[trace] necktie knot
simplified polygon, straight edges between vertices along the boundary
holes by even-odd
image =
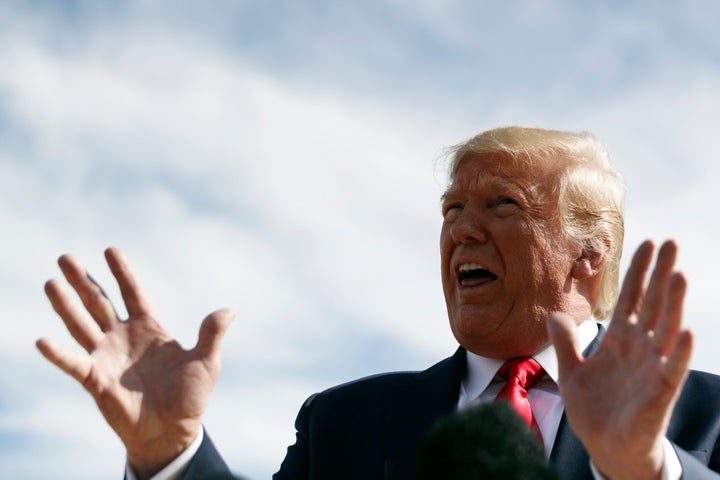
[[[505,380],[513,382],[525,390],[532,388],[535,384],[545,373],[540,364],[531,357],[519,357],[507,361],[498,371],[498,375]]]

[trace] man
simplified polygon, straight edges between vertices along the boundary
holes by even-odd
[[[485,132],[456,147],[442,209],[444,220],[440,238],[442,282],[451,328],[460,345],[456,354],[423,372],[380,375],[336,387],[311,397],[302,407],[296,421],[297,441],[290,447],[275,479],[335,479],[414,478],[421,440],[437,418],[473,403],[491,400],[513,386],[495,375],[505,371],[504,364],[535,364],[534,385],[522,385],[526,420],[540,437],[559,478],[659,479],[671,478],[718,478],[720,467],[720,412],[714,400],[720,393],[720,378],[688,370],[693,335],[682,329],[682,306],[687,282],[681,273],[673,271],[677,248],[671,240],[660,248],[651,278],[644,287],[654,248],[651,242],[642,243],[635,254],[618,297],[617,278],[623,231],[621,181],[597,141],[589,135],[513,126]],[[130,318],[121,322],[107,298],[72,256],[61,256],[59,266],[94,320],[87,319],[55,279],[46,283],[47,296],[75,339],[90,353],[90,357],[74,355],[41,338],[37,346],[48,359],[82,383],[127,448],[130,475],[148,479],[159,471],[203,476],[228,471],[201,427],[201,417],[219,371],[220,341],[233,315],[227,310],[216,311],[203,321],[196,348],[185,352],[161,325],[119,249],[107,249],[106,260],[120,287]],[[615,306],[607,334],[594,319],[605,319]]]

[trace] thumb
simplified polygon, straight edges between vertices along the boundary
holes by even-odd
[[[566,314],[559,312],[553,312],[548,318],[547,327],[549,336],[555,348],[558,362],[559,375],[560,379],[565,378],[574,368],[574,367],[582,362],[582,355],[579,349],[576,323],[573,318]]]
[[[200,328],[198,339],[195,349],[200,357],[211,358],[219,356],[221,348],[221,341],[229,326],[236,314],[230,309],[222,309],[209,314],[203,321]]]

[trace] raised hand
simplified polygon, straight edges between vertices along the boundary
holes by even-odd
[[[146,478],[158,471],[185,449],[199,432],[202,416],[220,371],[220,354],[221,340],[234,315],[230,310],[219,310],[207,316],[201,324],[198,341],[194,348],[186,351],[160,323],[140,284],[122,253],[116,247],[105,250],[106,261],[118,283],[129,317],[121,320],[106,295],[75,258],[69,255],[62,255],[57,262],[67,281],[79,296],[87,313],[75,302],[59,280],[49,280],[44,287],[54,309],[62,319],[71,335],[89,354],[81,355],[66,350],[44,338],[37,341],[37,347],[48,360],[73,377],[92,395],[106,420],[119,436],[127,449],[128,460],[140,478]]]
[[[682,274],[673,270],[677,252],[677,245],[671,241],[664,243],[659,251],[652,275],[646,289],[645,278],[652,262],[654,246],[647,240],[636,251],[623,284],[612,320],[602,343],[594,355],[586,359],[578,351],[575,334],[575,322],[565,314],[552,314],[548,324],[550,336],[556,348],[559,365],[559,386],[568,420],[598,468],[610,479],[632,479],[659,478],[664,457],[663,440],[672,411],[687,374],[692,347],[692,334],[682,328],[682,311],[687,282]]]

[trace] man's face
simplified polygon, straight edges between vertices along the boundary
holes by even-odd
[[[553,191],[559,177],[560,166],[539,165],[532,168],[525,165],[515,165],[500,154],[469,154],[460,164],[453,181],[444,197],[442,210],[444,219],[440,239],[443,288],[452,331],[459,343],[472,352],[489,357],[506,358],[531,354],[549,343],[545,322],[550,312],[568,309],[574,290],[571,274],[573,263],[582,251],[563,235],[559,219],[557,196]]]

